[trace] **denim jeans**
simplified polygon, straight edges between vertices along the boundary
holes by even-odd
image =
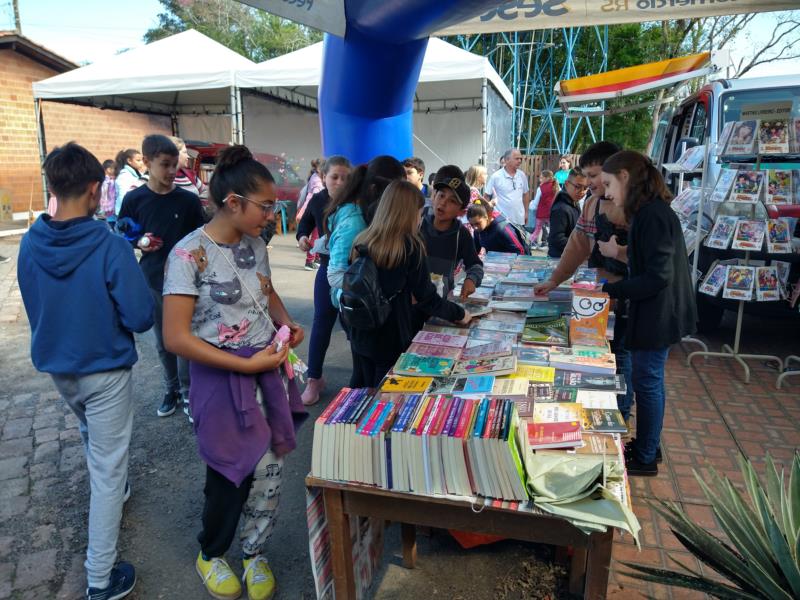
[[[634,392],[632,380],[632,375],[631,352],[625,348],[625,342],[628,318],[618,316],[615,321],[614,330],[614,338],[611,342],[611,350],[615,354],[617,369],[617,373],[624,376],[626,387],[626,394],[617,394],[617,401],[618,407],[623,417],[627,421],[633,406],[634,396]]]
[[[650,463],[655,460],[656,452],[659,447],[665,409],[665,400],[664,373],[666,360],[669,352],[669,347],[656,350],[632,350],[631,355],[633,369],[632,374],[633,385],[637,409],[636,428],[636,438],[634,450],[637,459],[645,463]]]
[[[163,297],[161,292],[151,289],[151,293],[155,302],[153,331],[155,335],[157,351],[162,366],[166,391],[178,394],[187,399],[189,392],[189,368],[187,360],[166,350],[163,343]]]
[[[324,361],[329,344],[333,329],[336,323],[338,312],[331,302],[330,287],[327,277],[327,264],[321,264],[316,274],[314,286],[314,315],[309,344],[308,365],[307,378],[321,379]]]
[[[86,375],[51,375],[59,392],[79,420],[79,428],[84,446],[90,482],[90,500],[88,530],[88,544],[85,564],[89,587],[104,588],[108,586],[109,578],[117,556],[117,547],[128,468],[129,448],[132,430],[133,408],[131,369],[126,368]]]

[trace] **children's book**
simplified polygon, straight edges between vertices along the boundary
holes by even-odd
[[[493,375],[497,376],[513,374],[516,370],[516,356],[512,355],[490,359],[462,360],[458,361],[454,366],[452,372],[453,376],[472,375]]]
[[[543,346],[541,347],[519,347],[517,351],[518,364],[532,365],[537,366],[549,366],[549,348]]]
[[[412,341],[423,344],[436,345],[460,348],[464,347],[467,341],[467,335],[455,335],[425,331],[419,331]]]
[[[779,283],[777,269],[775,266],[765,266],[761,267],[756,267],[756,301],[775,301],[780,300],[780,296]]]
[[[610,303],[609,295],[599,291],[576,289],[573,294],[572,307],[572,313],[569,325],[570,340],[572,344],[596,346],[602,346],[606,344],[605,336],[607,328]]]
[[[550,366],[563,370],[579,371],[584,373],[599,374],[614,374],[616,371],[616,362],[614,354],[609,352],[584,350],[577,350],[569,348],[552,348],[550,355]]]
[[[562,317],[558,317],[544,322],[531,322],[531,320],[527,320],[522,335],[522,341],[526,343],[556,346],[568,346],[568,327],[566,318]]]
[[[722,169],[712,194],[711,201],[719,203],[723,202],[727,199],[737,175],[738,171],[733,169]]]
[[[626,433],[628,429],[620,411],[616,408],[588,408],[584,407],[582,410],[582,423],[583,431],[595,433]]]
[[[513,354],[513,344],[506,342],[489,342],[480,345],[464,348],[461,353],[460,360],[485,359],[490,359],[505,356],[509,356]]]
[[[441,377],[449,375],[455,363],[454,359],[424,356],[408,353],[402,353],[393,368],[393,372],[398,375],[426,376]]]
[[[718,295],[725,284],[727,271],[727,265],[715,261],[710,268],[707,275],[700,285],[699,290],[700,292],[714,297]]]
[[[792,251],[790,231],[788,222],[784,219],[771,219],[767,221],[767,249],[768,253],[791,253]]]
[[[725,249],[729,247],[735,231],[738,217],[729,215],[718,215],[710,233],[705,240],[705,245],[712,248]]]
[[[461,354],[461,350],[458,348],[443,346],[439,346],[427,344],[421,344],[414,342],[409,347],[407,352],[422,356],[427,356],[441,358],[458,359]]]
[[[755,267],[735,265],[727,265],[726,279],[723,294],[724,298],[740,300],[751,300],[753,295],[755,272]]]
[[[381,392],[414,394],[425,393],[432,382],[432,377],[392,376],[385,377],[380,388]]]
[[[729,201],[739,203],[755,203],[759,201],[761,188],[764,181],[765,171],[738,170],[729,199]]]
[[[747,120],[745,121],[737,121],[734,126],[724,152],[725,154],[736,155],[753,155],[755,139],[755,133],[758,127],[758,120]]]
[[[502,311],[525,312],[531,307],[533,301],[517,301],[495,300],[491,300],[488,305],[493,311]]]
[[[768,170],[767,198],[767,202],[773,204],[779,205],[786,204],[792,204],[793,200],[792,171],[788,170]]]
[[[758,146],[760,154],[789,154],[789,123],[784,119],[777,119],[767,120],[765,119],[760,121],[759,130]]]
[[[748,220],[740,219],[737,223],[732,244],[732,249],[760,251],[763,247],[766,230],[766,222],[761,220]]]
[[[495,377],[491,375],[474,375],[476,376],[461,377],[457,378],[453,387],[452,393],[456,395],[483,395],[487,396],[491,394],[494,384]]]

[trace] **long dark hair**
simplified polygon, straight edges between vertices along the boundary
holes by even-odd
[[[602,171],[616,176],[625,169],[629,176],[626,196],[623,207],[625,215],[629,222],[641,207],[655,201],[660,201],[669,204],[672,199],[672,195],[665,183],[662,175],[649,158],[635,151],[620,151],[608,158],[603,164]]]
[[[142,154],[139,150],[132,148],[131,148],[118,152],[115,158],[115,177],[118,176],[125,166],[129,164],[128,160],[132,159],[137,154]],[[142,175],[132,166],[130,167],[137,172],[137,175]]]
[[[330,234],[328,223],[329,217],[345,204],[356,203],[362,210],[366,223],[370,223],[378,201],[384,191],[391,181],[405,178],[405,171],[401,163],[393,157],[386,155],[382,155],[373,159],[367,164],[360,165],[353,170],[349,176],[344,188],[329,203],[324,213],[323,230],[326,235]]]

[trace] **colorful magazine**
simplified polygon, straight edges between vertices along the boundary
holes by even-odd
[[[738,170],[729,199],[730,202],[745,203],[755,203],[759,201],[760,193],[764,180],[765,171]]]
[[[791,237],[787,220],[783,219],[771,219],[767,221],[767,249],[768,253],[792,253]]]
[[[766,222],[759,220],[742,220],[737,222],[732,245],[732,249],[760,251],[763,247],[766,230]]]
[[[778,279],[777,268],[774,266],[766,266],[762,267],[756,267],[756,301],[775,301],[780,300],[779,280]]]
[[[719,203],[723,202],[727,199],[737,175],[737,170],[731,169],[722,169],[711,197],[711,201]]]
[[[452,370],[453,376],[474,375],[493,375],[497,376],[513,374],[517,369],[516,357],[512,355],[490,359],[461,360],[456,362]]]
[[[749,155],[753,154],[755,139],[755,133],[758,127],[758,120],[736,121],[725,149],[725,154],[736,155]]]
[[[711,232],[706,238],[704,243],[707,247],[725,249],[729,247],[735,231],[739,217],[727,215],[718,215]]]
[[[792,186],[792,171],[788,170],[768,170],[767,200],[768,203],[779,205],[784,204],[792,204],[793,199]]]
[[[400,375],[425,376],[441,377],[449,375],[452,370],[455,363],[454,359],[424,356],[408,353],[402,353],[393,368],[394,373]]]
[[[789,154],[789,123],[784,119],[778,119],[766,120],[760,120],[758,146],[760,154]]]
[[[425,331],[419,331],[412,341],[419,343],[461,348],[466,344],[467,339],[467,335],[455,335]]]
[[[541,347],[520,347],[517,351],[518,364],[523,364],[537,366],[549,366],[549,356],[550,352],[549,348],[543,346]]]
[[[715,261],[699,288],[699,292],[712,296],[718,296],[725,283],[727,272],[727,265],[719,263]]]
[[[735,265],[727,265],[726,279],[723,294],[724,298],[740,300],[751,300],[753,295],[754,281],[755,276],[754,267]]]

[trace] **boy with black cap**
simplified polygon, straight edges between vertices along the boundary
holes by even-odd
[[[439,169],[433,183],[434,190],[431,207],[424,213],[420,228],[421,233],[425,242],[429,266],[434,283],[442,282],[441,293],[444,298],[454,287],[454,275],[459,263],[463,262],[466,278],[462,285],[461,300],[463,301],[476,290],[483,278],[483,264],[477,253],[470,233],[458,219],[464,215],[470,199],[470,189],[465,180],[464,173],[456,165],[448,165]]]

